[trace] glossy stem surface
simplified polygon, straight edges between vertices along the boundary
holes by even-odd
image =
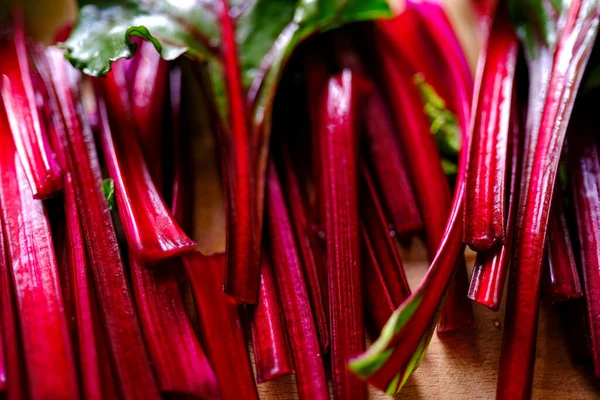
[[[43,399],[50,395],[66,399],[76,399],[79,395],[73,352],[66,319],[51,231],[47,213],[41,200],[34,199],[33,194],[4,118],[0,125],[0,198],[2,222],[6,238],[7,250],[14,290],[28,382],[29,396],[33,399]],[[51,375],[47,371],[55,371]]]
[[[304,279],[300,257],[297,247],[289,214],[286,205],[282,189],[274,163],[270,162],[267,172],[267,215],[269,238],[269,244],[278,291],[280,295],[294,361],[294,366],[299,397],[303,399],[329,399],[329,393],[316,325],[311,310],[309,295]]]
[[[508,140],[511,128],[511,113],[513,97],[513,86],[519,48],[518,38],[506,12],[499,12],[495,19],[484,54],[480,58],[480,64],[477,79],[478,98],[475,106],[475,119],[472,125],[467,176],[464,242],[477,252],[487,251],[505,239],[506,216],[505,191]]]
[[[49,57],[50,70],[65,122],[68,146],[68,160],[73,180],[78,209],[80,213],[88,258],[100,309],[114,375],[116,379],[119,395],[126,399],[160,399],[159,392],[147,354],[132,297],[126,277],[108,204],[101,190],[102,176],[91,130],[78,97],[80,95],[69,84],[69,66],[60,52],[54,52]]]
[[[533,135],[530,154],[526,154],[526,166],[519,204],[519,212],[510,282],[510,295],[507,303],[505,324],[497,387],[497,399],[527,398],[531,396],[537,328],[541,274],[549,212],[560,156],[568,122],[570,118],[576,94],[596,36],[598,25],[598,6],[594,0],[580,0],[572,2],[565,10],[567,17],[554,54],[546,97],[539,121],[534,127],[538,133]]]
[[[326,215],[327,266],[328,276],[332,380],[334,397],[340,399],[362,399],[367,397],[366,386],[347,369],[347,362],[364,350],[364,328],[359,247],[360,241],[358,222],[358,168],[357,141],[359,117],[358,112],[363,96],[360,78],[347,69],[340,74],[329,79],[324,95],[321,99],[320,128],[321,144],[320,153]]]
[[[138,141],[136,127],[128,111],[128,104],[121,94],[125,90],[123,69],[116,64],[103,85],[102,95],[97,96],[97,104],[100,121],[100,135],[105,160],[109,175],[114,181],[118,210],[129,246],[137,259],[151,263],[181,255],[193,249],[196,245],[183,231],[174,218],[153,181]]]
[[[261,278],[258,304],[251,314],[251,332],[256,372],[257,382],[261,383],[277,379],[279,377],[293,373],[293,363],[287,337],[287,331],[283,318],[282,307],[279,300],[273,275],[272,267],[267,255],[263,254],[261,262]]]
[[[511,252],[514,245],[514,235],[517,215],[519,196],[519,191],[522,179],[521,174],[523,169],[522,162],[525,133],[518,116],[517,105],[513,104],[511,119],[511,128],[508,149],[510,163],[506,171],[510,189],[506,192],[507,200],[507,217],[505,230],[506,234],[505,243],[498,245],[487,251],[477,253],[472,273],[468,294],[469,298],[495,311],[499,310],[501,303],[508,271],[511,260]]]
[[[423,227],[423,223],[418,205],[407,169],[405,155],[400,146],[397,133],[394,127],[390,112],[381,94],[374,92],[369,97],[366,104],[365,112],[366,136],[370,163],[373,167],[374,177],[380,190],[381,196],[386,208],[389,212],[394,226],[394,231],[401,235],[417,231]]]
[[[222,280],[226,263],[224,254],[218,254],[206,256],[193,252],[182,257],[187,275],[190,280],[196,301],[202,339],[219,384],[220,397],[224,400],[236,400],[240,399],[259,400],[239,313],[238,305],[234,299],[224,293],[222,289]]]
[[[291,220],[292,220],[304,269],[309,296],[318,331],[321,348],[324,353],[328,351],[330,343],[328,322],[324,291],[326,288],[320,278],[324,271],[319,270],[325,268],[324,263],[317,264],[316,254],[314,250],[315,244],[311,237],[314,233],[311,228],[308,201],[306,193],[302,189],[299,179],[299,171],[293,164],[291,156],[288,150],[284,148],[283,155],[286,199],[289,206]]]
[[[14,142],[34,197],[43,199],[53,195],[61,189],[61,171],[54,157],[37,107],[25,35],[22,11],[18,10],[13,13],[13,26],[10,38],[0,38],[0,57],[3,61],[0,65],[0,93]]]
[[[554,301],[562,301],[582,297],[583,293],[569,229],[563,203],[563,195],[557,187],[555,191],[550,213],[550,218],[547,235],[547,247],[548,264],[547,277],[549,285],[549,289]]]
[[[254,153],[248,126],[248,113],[242,87],[234,26],[227,0],[220,0],[219,8],[223,49],[223,61],[226,78],[229,113],[229,126],[224,145],[226,149],[225,160],[225,168],[227,176],[227,271],[225,277],[225,291],[240,301],[246,303],[255,304],[258,296],[260,274],[259,261],[260,238],[257,232],[256,214],[258,210],[256,203],[254,163]]]

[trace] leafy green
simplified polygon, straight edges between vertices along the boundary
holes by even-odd
[[[184,54],[203,61],[207,64],[213,92],[222,121],[226,123],[228,114],[224,71],[221,59],[221,36],[219,18],[221,2],[185,0],[176,1],[158,0],[82,0],[79,21],[63,47],[67,50],[66,55],[73,65],[90,75],[101,76],[109,72],[111,63],[121,58],[131,58],[136,49],[135,36],[151,41],[165,59],[170,60]],[[377,18],[392,17],[392,9],[386,0],[230,0],[229,4],[234,18],[242,82],[255,106],[253,111],[255,125],[260,125],[269,113],[275,89],[285,62],[295,47],[306,37],[317,32],[327,30],[349,22]]]
[[[417,73],[413,78],[413,81],[418,88],[424,105],[423,110],[430,122],[430,130],[435,139],[437,147],[442,157],[442,166],[446,175],[455,175],[457,171],[457,165],[458,155],[462,147],[461,132],[455,114],[448,110],[445,102],[438,94],[433,87],[426,82],[422,74]]]
[[[107,201],[110,211],[116,210],[115,186],[114,179],[108,178],[103,180],[101,187],[103,194]]]
[[[410,301],[407,301],[394,312],[382,330],[378,339],[368,348],[364,354],[350,362],[349,368],[359,376],[363,378],[367,378],[381,368],[392,354],[393,350],[391,343],[397,333],[404,327],[414,314],[420,304],[421,298],[417,296]]]

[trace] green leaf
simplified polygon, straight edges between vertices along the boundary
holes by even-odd
[[[380,369],[381,366],[386,362],[393,352],[393,348],[390,345],[395,336],[406,324],[411,318],[418,308],[421,301],[421,296],[416,296],[411,299],[400,306],[392,315],[382,330],[378,339],[368,348],[364,354],[350,362],[349,367],[352,371],[362,378],[367,378]]]
[[[213,92],[222,121],[226,123],[228,113],[224,72],[221,57],[221,36],[219,20],[220,1],[168,0],[82,0],[79,20],[70,37],[62,46],[66,49],[66,56],[73,65],[90,75],[101,76],[109,72],[111,63],[121,58],[131,58],[136,49],[135,36],[151,41],[165,59],[171,60],[185,53],[191,57],[207,62]],[[242,82],[253,103],[253,120],[259,126],[269,113],[276,86],[285,63],[296,46],[309,35],[336,27],[349,22],[377,18],[392,17],[392,10],[388,0],[230,0],[229,4],[234,18]]]
[[[457,165],[458,155],[462,147],[461,133],[456,116],[452,112],[447,109],[445,101],[438,94],[433,87],[426,82],[422,74],[418,73],[413,77],[413,81],[418,88],[424,105],[423,110],[430,122],[430,130],[435,139],[437,147],[442,158],[442,166],[446,175],[455,175],[457,171]]]
[[[114,180],[109,178],[103,180],[101,187],[103,193],[107,201],[110,210],[112,211],[116,209],[115,187]]]

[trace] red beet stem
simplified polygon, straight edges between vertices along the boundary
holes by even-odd
[[[236,400],[241,399],[258,400],[258,395],[256,387],[236,301],[222,292],[222,278],[225,271],[225,258],[223,254],[205,256],[195,252],[185,255],[182,259],[195,296],[200,324],[201,337],[219,384],[220,397],[224,400]]]
[[[360,168],[364,187],[361,191],[361,215],[364,227],[368,236],[368,240],[373,249],[378,261],[378,266],[385,279],[389,294],[392,298],[396,308],[409,296],[411,291],[406,278],[403,266],[396,248],[394,240],[392,236],[395,232],[390,229],[389,219],[387,218],[382,206],[373,178],[370,171],[365,163],[361,161]]]
[[[109,176],[114,180],[118,211],[124,228],[128,243],[136,259],[151,263],[180,255],[193,249],[196,245],[183,231],[173,217],[151,177],[136,136],[136,128],[128,113],[128,106],[125,100],[119,99],[120,95],[125,90],[123,69],[118,66],[114,66],[104,85],[104,97],[98,96],[97,103],[101,126],[100,133],[102,145]]]
[[[572,176],[573,193],[576,213],[577,227],[581,250],[581,257],[587,307],[592,354],[595,375],[600,377],[600,320],[598,316],[600,312],[600,176],[600,157],[597,140],[594,129],[589,129],[595,125],[591,116],[587,127],[582,123],[573,125],[569,139],[569,154]]]
[[[386,79],[391,108],[401,133],[400,137],[403,148],[410,155],[407,159],[421,209],[427,235],[429,254],[434,255],[444,233],[448,214],[451,204],[450,187],[441,166],[441,160],[434,139],[429,130],[429,122],[422,110],[423,104],[417,88],[412,81],[412,73],[402,64],[390,55],[385,36],[381,32],[377,45],[380,50],[382,72]],[[439,327],[441,331],[470,325],[473,321],[471,306],[466,296],[466,269],[456,280],[461,279],[460,285],[453,285],[453,290],[448,292],[442,323]],[[464,264],[464,259],[456,261]],[[466,142],[464,133],[462,142]]]
[[[365,110],[366,137],[368,145],[369,162],[373,166],[374,176],[380,189],[381,196],[386,208],[389,212],[393,223],[395,232],[401,235],[420,230],[423,226],[419,208],[406,166],[403,153],[398,142],[398,135],[395,130],[390,112],[381,94],[374,92],[369,96]]]
[[[473,300],[495,311],[499,310],[501,304],[507,273],[511,258],[511,253],[514,243],[514,234],[517,215],[519,191],[521,180],[524,134],[518,116],[517,107],[513,99],[513,105],[511,115],[511,129],[509,134],[508,151],[510,163],[507,167],[506,174],[509,181],[509,189],[506,193],[508,208],[505,231],[506,237],[505,243],[497,246],[485,252],[478,253],[475,260],[469,290],[468,297]]]
[[[515,253],[511,270],[510,295],[508,299],[497,387],[497,399],[527,398],[531,396],[535,352],[541,273],[549,211],[559,161],[566,130],[579,84],[593,46],[598,26],[598,7],[591,5],[589,1],[573,1],[565,11],[567,15],[564,28],[558,40],[547,88],[547,93],[538,124],[533,120],[532,145],[528,147],[531,151],[525,155],[526,165],[519,205],[519,215],[515,240]],[[534,106],[531,112],[539,113]],[[538,93],[532,93],[537,98]]]
[[[294,362],[294,366],[299,397],[303,399],[329,399],[329,394],[317,331],[311,309],[308,292],[304,280],[302,268],[287,208],[275,166],[272,162],[268,165],[267,178],[267,217],[269,232],[269,248],[271,252],[275,277],[283,308],[283,313],[288,331]]]
[[[4,231],[0,222],[0,321],[1,335],[0,335],[3,358],[2,371],[2,392],[6,393],[6,400],[20,400],[27,397],[24,385],[25,378],[21,347],[17,324],[13,290],[6,250]],[[3,114],[0,118],[4,119]]]
[[[7,245],[8,255],[13,281],[29,388],[29,394],[32,399],[44,399],[50,394],[55,397],[67,399],[76,399],[79,395],[74,359],[64,308],[48,217],[42,201],[34,199],[27,177],[19,159],[6,120],[3,115],[0,124],[0,198],[2,219]]]
[[[98,311],[86,254],[84,237],[77,205],[75,192],[70,174],[66,174],[64,178],[64,196],[67,231],[67,250],[71,279],[75,312],[76,340],[81,371],[82,392],[86,399],[101,399],[116,395],[116,390],[108,358],[108,351],[100,322],[97,316]],[[108,368],[109,374],[105,373]]]
[[[102,176],[92,134],[77,96],[69,85],[68,76],[68,65],[60,51],[49,52],[51,75],[58,97],[67,130],[68,148],[68,160],[73,180],[78,209],[80,213],[89,263],[102,316],[114,373],[117,380],[119,393],[124,399],[159,399],[159,393],[146,351],[132,298],[129,290],[113,224],[106,200],[101,191]]]
[[[101,399],[116,395],[114,382],[108,359],[108,351],[97,315],[98,311],[86,254],[84,237],[72,179],[69,172],[63,176],[66,239],[62,250],[65,254],[66,281],[62,288],[66,304],[67,292],[72,298],[72,331],[76,338],[75,342],[79,360],[80,376],[82,384],[82,393],[86,399]],[[44,85],[49,120],[45,122],[49,124],[48,133],[59,164],[63,171],[69,171],[68,142],[59,102],[51,80],[49,68],[43,48],[39,47],[33,51],[33,58],[38,72]],[[49,49],[49,54],[56,50]]]
[[[458,186],[447,229],[437,254],[421,284],[395,312],[384,328],[380,337],[364,354],[351,362],[350,369],[374,386],[392,395],[396,395],[405,383],[409,375],[417,368],[424,357],[436,323],[452,274],[456,269],[458,260],[465,250],[462,243],[464,184],[461,179]],[[464,177],[464,169],[458,174]]]
[[[327,314],[325,308],[325,301],[320,278],[320,273],[313,249],[314,243],[311,239],[312,232],[309,221],[308,208],[308,201],[306,193],[302,189],[300,183],[297,169],[293,164],[291,155],[286,146],[283,150],[283,160],[285,179],[285,192],[292,222],[299,248],[306,281],[310,295],[309,296],[319,335],[322,353],[326,353],[329,348],[329,331]],[[319,267],[324,268],[323,263]]]
[[[395,129],[390,111],[380,92],[376,89],[368,96],[364,112],[365,138],[367,149],[366,153],[373,168],[374,175],[381,192],[382,201],[389,212],[396,234],[409,234],[419,230],[423,227],[423,223],[415,195],[411,185],[402,150],[398,141],[398,135]],[[333,44],[336,57],[341,68],[347,68],[362,76],[367,73],[359,55],[345,35],[339,34],[334,37]]]
[[[439,43],[444,45],[436,46],[436,50],[440,53],[442,58],[446,60],[450,60],[449,64],[453,72],[453,76],[461,78],[462,85],[466,88],[466,94],[470,100],[474,83],[470,67],[458,37],[454,31],[452,24],[445,11],[444,6],[440,7],[440,4],[435,2],[417,2],[411,1],[411,5],[414,5],[416,12],[420,15],[427,32]],[[463,110],[467,112],[468,108]],[[464,97],[464,94],[459,95]],[[467,123],[470,121],[463,121]],[[458,109],[454,111],[458,112]]]
[[[130,265],[134,292],[146,343],[154,366],[160,387],[162,392],[196,396],[200,398],[218,398],[217,380],[196,336],[185,309],[179,289],[175,266],[158,269],[150,269],[145,265],[130,257]]]
[[[0,47],[0,57],[3,61],[0,66],[0,92],[16,148],[32,191],[35,198],[46,198],[61,190],[61,173],[60,168],[53,156],[47,136],[37,108],[34,89],[31,75],[25,36],[23,16],[21,11],[17,10],[13,14],[13,35],[9,40],[5,39]]]
[[[363,223],[361,223],[361,236],[362,240],[361,255],[362,271],[363,289],[365,300],[365,316],[367,328],[373,339],[377,337],[397,307],[389,291],[377,254],[365,228]],[[376,331],[371,333],[372,328]]]
[[[161,181],[157,178],[161,175],[163,139],[162,141],[164,114],[168,72],[168,63],[160,55],[152,43],[148,41],[142,41],[138,44],[139,49],[135,57],[138,58],[131,90],[131,100],[133,116],[148,165],[157,187],[161,187]]]
[[[318,272],[325,312],[329,325],[329,311],[328,272],[326,266],[326,236],[325,231],[326,203],[324,197],[325,190],[321,164],[322,160],[321,153],[323,135],[320,134],[320,101],[313,101],[308,104],[311,134],[312,168],[313,196],[311,205],[311,240],[315,262],[319,268]],[[326,65],[322,58],[315,55],[306,58],[305,66],[307,83],[307,99],[321,99],[329,78],[329,73]]]
[[[197,338],[185,308],[178,281],[179,270],[175,261],[167,261],[167,267],[153,269],[130,256],[130,265],[133,287],[142,327],[151,358],[153,362],[161,391],[167,393],[205,398],[218,397],[218,385],[213,371]],[[178,118],[180,99],[180,73],[178,82],[176,72],[172,80],[174,84],[170,92],[175,119]],[[183,197],[182,171],[178,171],[174,185],[178,190],[174,195],[176,205],[180,202],[175,196]],[[162,172],[160,168],[154,171],[153,181],[162,182]],[[178,142],[180,132],[172,132]],[[144,62],[140,59],[138,67],[142,67]],[[184,214],[184,210],[176,209],[178,213]],[[163,107],[159,107],[155,112],[161,112]],[[150,134],[148,131],[141,133],[146,136]],[[180,127],[175,123],[175,129]],[[159,130],[155,135],[161,135]],[[184,157],[181,153],[177,157]],[[160,195],[161,190],[157,189]]]
[[[468,130],[473,80],[464,54],[442,7],[438,4],[430,3],[425,5],[420,2],[407,1],[405,10],[395,18],[387,20],[381,20],[377,22],[377,29],[379,33],[384,35],[390,42],[386,54],[397,53],[401,54],[401,62],[407,65],[413,72],[422,74],[427,82],[433,86],[435,90],[448,104],[449,110],[457,115],[462,130]],[[448,77],[452,77],[453,84],[449,85]],[[427,47],[427,54],[419,50]]]
[[[554,301],[563,301],[569,299],[582,297],[583,293],[568,226],[564,208],[562,195],[556,187],[555,192],[550,212],[546,246],[548,259],[547,268],[547,278],[549,281],[549,289]]]
[[[258,303],[251,315],[251,324],[252,340],[257,379],[258,383],[274,380],[282,376],[293,373],[293,363],[289,346],[287,340],[287,335],[280,304],[273,275],[272,267],[267,255],[263,253],[261,263],[261,279]]]
[[[322,177],[326,210],[327,259],[331,345],[331,359],[333,390],[334,397],[340,399],[361,399],[367,397],[366,386],[347,369],[347,362],[364,350],[364,331],[359,247],[358,208],[358,170],[357,147],[359,118],[358,111],[364,96],[362,82],[351,71],[346,69],[340,75],[330,78],[321,101],[320,125],[321,147],[320,152]]]
[[[229,137],[225,138],[226,155],[225,160],[227,179],[227,268],[224,290],[241,302],[255,304],[257,300],[259,288],[259,244],[260,238],[256,231],[258,226],[256,219],[257,208],[256,202],[254,165],[250,134],[248,124],[245,97],[243,93],[234,27],[227,0],[220,0],[220,16],[224,67],[229,111]]]
[[[511,112],[513,96],[513,86],[519,48],[518,38],[506,12],[499,11],[495,19],[484,54],[480,55],[480,63],[476,86],[478,93],[475,108],[475,117],[471,129],[466,192],[464,242],[477,252],[485,252],[505,240],[505,227],[507,223],[505,200],[505,186],[507,159],[507,146],[511,124]]]

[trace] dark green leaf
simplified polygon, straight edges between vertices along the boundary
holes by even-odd
[[[151,41],[165,59],[173,59],[185,53],[207,63],[213,91],[222,120],[227,121],[227,102],[224,76],[220,55],[221,37],[218,13],[220,2],[187,0],[174,1],[158,0],[135,1],[131,0],[82,0],[80,4],[80,18],[70,37],[62,46],[67,50],[66,56],[74,65],[90,75],[99,76],[106,74],[110,69],[110,64],[118,59],[132,57],[136,47],[133,37],[139,37]],[[392,16],[392,11],[387,0],[236,0],[228,2],[235,18],[236,40],[240,62],[242,82],[254,104],[253,117],[257,126],[269,112],[275,88],[285,62],[299,42],[311,34],[354,21]]]
[[[114,180],[110,178],[108,178],[103,180],[101,188],[104,195],[108,203],[109,209],[110,210],[112,211],[116,209],[116,205],[115,190]]]

